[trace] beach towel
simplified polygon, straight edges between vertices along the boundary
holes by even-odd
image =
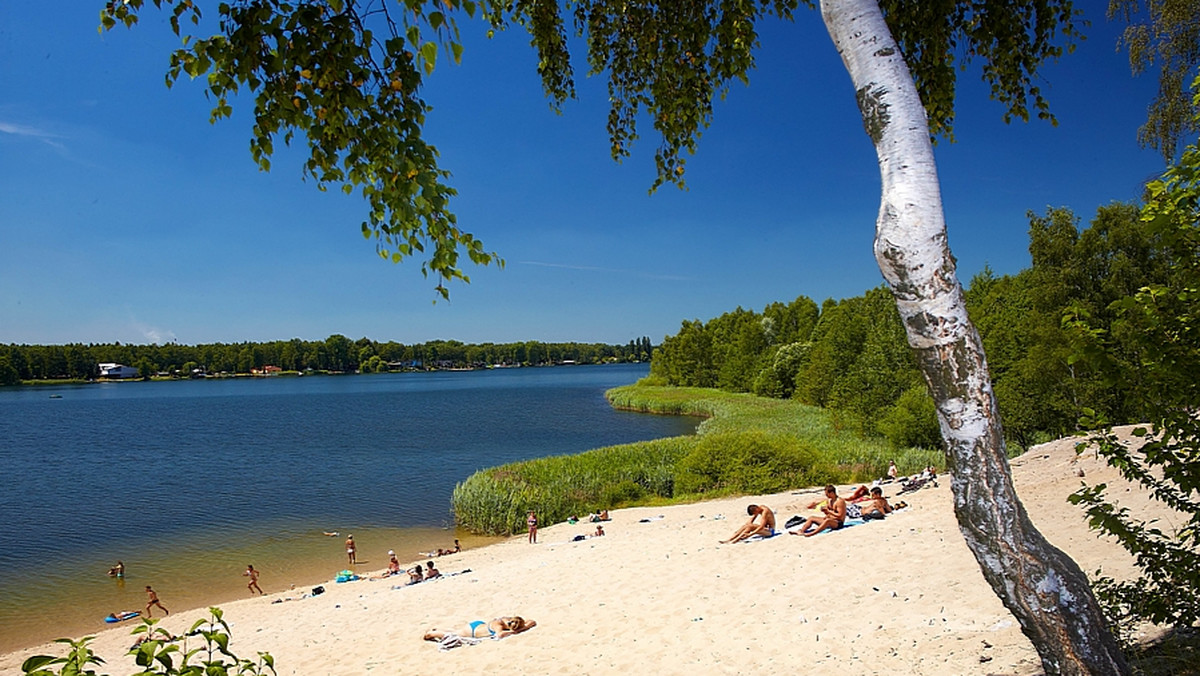
[[[447,651],[465,645],[475,645],[481,642],[482,639],[467,637],[455,634],[448,634],[438,642],[439,651]]]
[[[772,538],[780,534],[778,530],[768,535],[757,534],[740,541],[745,543],[754,542],[760,541]]]
[[[816,535],[824,535],[822,534],[837,532],[853,526],[860,525],[867,522],[860,518],[855,518],[853,519],[847,519],[843,524],[842,528],[834,530],[826,530]],[[789,532],[799,533],[799,530],[788,528]]]

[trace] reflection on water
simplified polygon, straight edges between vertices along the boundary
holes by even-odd
[[[0,495],[0,517],[7,526],[0,538],[0,650],[8,651],[44,639],[98,630],[108,612],[143,609],[146,583],[153,585],[167,607],[185,609],[247,596],[242,572],[249,563],[262,571],[261,585],[267,592],[326,581],[345,566],[344,535],[352,532],[359,545],[361,570],[384,569],[387,549],[395,549],[403,562],[418,559],[418,552],[450,546],[455,536],[476,546],[485,542],[454,531],[448,500],[455,484],[484,466],[638,440],[692,433],[695,420],[613,411],[602,398],[604,389],[634,381],[647,371],[642,365],[473,372],[115,384],[54,388],[0,389],[0,474],[13,480]],[[128,568],[124,584],[103,574],[120,558]]]

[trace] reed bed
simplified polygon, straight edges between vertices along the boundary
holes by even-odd
[[[677,388],[640,383],[607,391],[606,396],[615,408],[649,413],[706,417],[694,435],[606,447],[579,454],[547,457],[480,470],[456,486],[451,500],[458,524],[478,533],[509,534],[524,531],[527,511],[534,510],[542,523],[552,523],[614,507],[697,500],[733,494],[766,493],[813,485],[867,481],[883,474],[892,459],[904,473],[915,473],[927,465],[942,466],[943,454],[935,449],[891,449],[884,440],[866,439],[837,428],[827,411],[795,402],[700,388]]]

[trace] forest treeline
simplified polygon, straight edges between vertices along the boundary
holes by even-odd
[[[1115,318],[1111,305],[1148,284],[1167,283],[1171,270],[1171,249],[1140,219],[1137,205],[1116,203],[1099,208],[1089,227],[1080,230],[1080,220],[1069,209],[1048,209],[1045,214],[1029,213],[1031,266],[1015,275],[997,276],[988,268],[972,279],[966,293],[969,314],[982,336],[1008,441],[1021,447],[1074,432],[1085,408],[1116,422],[1137,422],[1144,413],[1135,407],[1145,396],[1129,396],[1138,382],[1115,385],[1077,359],[1080,327],[1067,318],[1085,318],[1092,331],[1106,332]],[[907,343],[895,304],[888,289],[882,286],[856,297],[819,304],[804,295],[787,304],[776,302],[757,312],[739,308],[706,322],[684,321],[678,334],[666,338],[652,356],[652,381],[674,385],[708,387],[795,400],[831,409],[840,425],[868,435],[882,436],[898,447],[941,445],[934,408]],[[1133,349],[1123,349],[1121,335],[1110,335],[1114,359],[1135,363],[1139,357]]]
[[[285,341],[204,344],[192,346],[174,343],[141,345],[120,344],[0,345],[0,384],[15,384],[23,380],[94,379],[99,375],[98,364],[111,362],[137,367],[143,376],[161,373],[186,376],[197,370],[208,374],[247,373],[272,365],[287,371],[370,372],[438,368],[477,368],[491,365],[526,366],[568,363],[587,364],[647,361],[654,349],[648,336],[632,340],[627,344],[522,342],[469,344],[452,340],[438,340],[415,344],[374,341],[364,337],[354,341],[337,333],[322,341],[289,340]]]

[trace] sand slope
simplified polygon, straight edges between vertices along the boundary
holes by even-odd
[[[323,596],[277,603],[272,600],[301,594],[298,589],[225,605],[237,654],[273,653],[281,674],[474,674],[502,670],[524,674],[604,674],[621,673],[702,674],[812,673],[831,668],[842,674],[1039,674],[1037,655],[984,580],[955,525],[948,481],[902,497],[911,507],[884,520],[809,539],[782,535],[762,542],[718,545],[745,517],[745,504],[758,502],[775,508],[781,524],[817,493],[805,491],[664,508],[615,510],[605,537],[572,542],[573,535],[592,532],[592,524],[543,527],[538,545],[528,545],[523,537],[436,560],[442,572],[472,571],[410,587],[394,588],[391,579],[327,585]],[[1089,532],[1080,511],[1064,500],[1080,484],[1079,468],[1089,482],[1116,481],[1114,472],[1088,454],[1076,461],[1072,439],[1037,447],[1012,463],[1015,483],[1038,528],[1089,572],[1101,567],[1116,577],[1128,576],[1133,564],[1123,550]],[[420,638],[424,630],[512,614],[535,619],[539,626],[520,636],[442,652]],[[94,644],[112,674],[128,673],[128,626],[101,634]],[[57,649],[45,646],[0,657],[0,673],[17,673],[24,657]],[[177,633],[204,613],[195,611],[173,614],[163,625]],[[1146,503],[1136,492],[1121,493],[1123,503],[1142,510]]]

